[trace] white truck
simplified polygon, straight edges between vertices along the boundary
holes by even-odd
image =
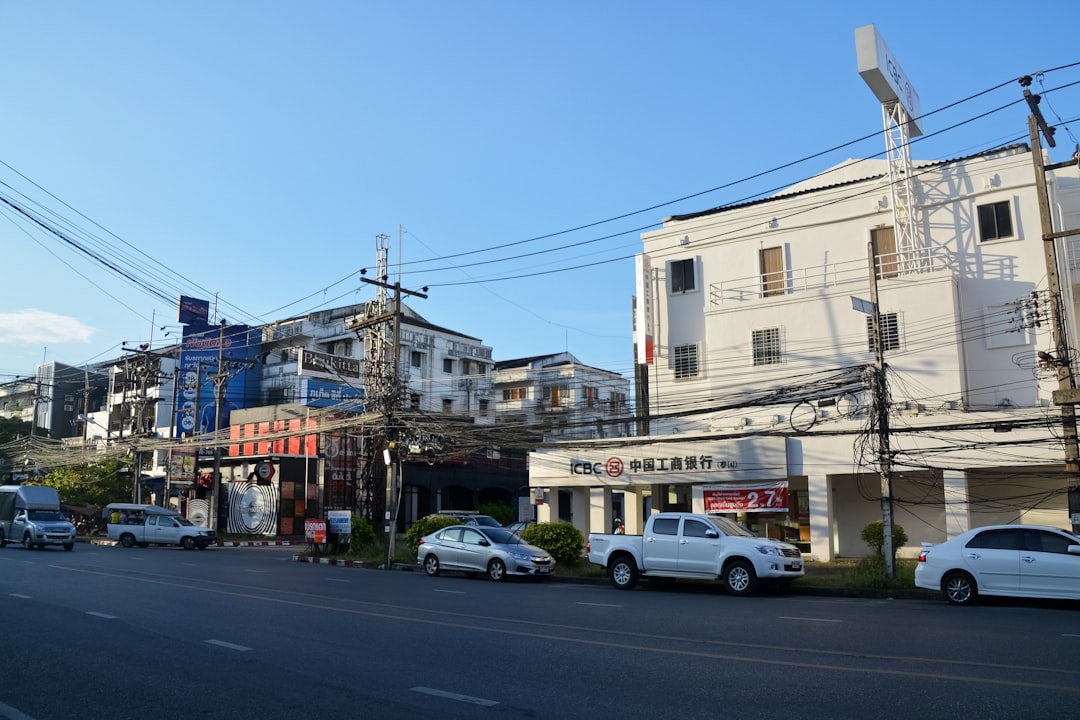
[[[204,549],[216,541],[215,531],[192,523],[174,510],[154,505],[123,503],[115,503],[105,506],[103,516],[107,524],[108,538],[127,548],[136,546],[145,547],[152,544],[163,545],[178,545],[185,549]]]
[[[589,562],[604,567],[612,584],[619,589],[633,589],[640,577],[653,578],[721,580],[732,595],[752,594],[763,580],[784,584],[804,574],[804,562],[798,547],[782,541],[758,537],[742,526],[725,517],[677,512],[663,512],[648,517],[643,535],[605,534],[590,534],[587,545]]]
[[[26,549],[41,548],[50,545],[62,546],[68,552],[74,548],[76,529],[62,514],[57,490],[52,487],[28,485],[0,485],[0,549],[10,542],[21,542]]]

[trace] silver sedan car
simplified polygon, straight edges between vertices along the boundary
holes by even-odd
[[[551,576],[556,562],[546,550],[524,543],[514,534],[503,528],[466,525],[457,525],[442,529],[421,538],[416,559],[428,576],[436,576],[442,571],[459,571],[471,576],[483,573],[492,581],[501,581],[508,577],[540,577]]]

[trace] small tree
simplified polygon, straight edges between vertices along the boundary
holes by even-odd
[[[874,551],[878,558],[884,559],[884,521],[878,520],[868,524],[861,530],[861,537]],[[897,549],[907,543],[909,537],[900,525],[892,523],[892,547],[894,556]]]
[[[376,538],[373,528],[365,518],[355,515],[351,517],[350,534],[350,552],[357,553],[363,549],[375,543]]]
[[[581,532],[569,523],[539,523],[526,528],[521,534],[522,541],[541,548],[552,554],[557,563],[573,565],[580,563],[584,546],[584,538]]]

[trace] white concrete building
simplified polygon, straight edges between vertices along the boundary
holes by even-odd
[[[1051,330],[1046,255],[1031,151],[1025,144],[954,160],[914,164],[909,186],[916,201],[914,247],[897,247],[887,161],[849,161],[767,199],[666,219],[661,229],[645,234],[638,266],[638,362],[648,371],[650,436],[623,443],[597,441],[533,453],[529,485],[547,490],[540,518],[559,516],[559,488],[569,489],[573,523],[583,530],[607,531],[612,513],[622,512],[629,532],[640,531],[643,514],[659,509],[728,510],[758,532],[801,542],[818,561],[870,553],[859,532],[882,514],[877,444],[880,430],[870,378],[874,377],[873,314],[864,312],[872,296],[871,256],[873,252],[888,391],[894,518],[910,538],[899,554],[914,555],[921,541],[941,541],[969,527],[998,522],[1042,523],[1070,528],[1068,492],[1075,476],[1065,472],[1061,409],[1051,402],[1059,365]],[[1076,165],[1046,172],[1054,229],[1080,228],[1080,178]],[[1075,362],[1077,256],[1074,237],[1056,242],[1063,315]]]
[[[518,423],[544,433],[546,440],[561,440],[626,437],[632,433],[629,399],[630,381],[618,373],[585,365],[569,352],[550,354],[495,362],[492,380],[496,398],[496,410],[499,423]]]

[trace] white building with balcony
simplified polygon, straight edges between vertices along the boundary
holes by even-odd
[[[1070,528],[1069,493],[1078,475],[1064,463],[1061,408],[1051,403],[1061,369],[1051,325],[1047,243],[1043,239],[1033,157],[1025,144],[953,160],[916,163],[909,181],[917,204],[906,233],[916,241],[898,245],[886,161],[850,161],[764,200],[667,218],[661,229],[645,234],[638,266],[638,360],[648,383],[650,435],[635,444],[594,441],[532,454],[530,485],[548,490],[541,514],[558,515],[559,488],[569,489],[575,524],[584,530],[608,528],[613,506],[623,511],[628,532],[640,531],[643,515],[661,509],[730,512],[759,533],[799,542],[818,560],[870,553],[859,533],[868,522],[882,519],[882,494],[892,494],[894,521],[908,533],[905,555],[971,527],[997,522],[1040,523]],[[1074,165],[1045,173],[1055,229],[1080,227],[1080,180]],[[1057,241],[1055,270],[1061,277],[1061,311],[1075,364],[1077,256],[1074,237]],[[886,424],[876,410],[873,286],[888,387]],[[891,483],[881,481],[878,451],[883,434],[890,444]]]
[[[618,373],[585,365],[569,352],[564,352],[495,362],[493,377],[494,389],[497,399],[496,410],[499,422],[525,425],[544,433],[546,441],[626,437],[633,432],[629,405],[630,381]]]

